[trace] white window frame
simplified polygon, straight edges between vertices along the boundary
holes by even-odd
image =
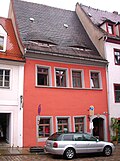
[[[71,117],[69,116],[56,116],[56,130],[58,133],[58,125],[57,120],[60,119],[68,119],[68,125],[69,131],[70,133],[72,128],[71,127]]]
[[[10,71],[9,78],[9,86],[0,86],[1,89],[10,89],[11,85],[11,74],[12,76],[11,72],[12,73],[10,68],[6,68],[2,67],[4,68],[0,67],[0,70],[3,70],[5,73],[5,70],[9,70]],[[4,79],[5,75],[3,75],[3,85],[4,83]]]
[[[76,69],[72,68],[71,71],[71,87],[76,88],[80,88],[80,89],[85,87],[84,80],[84,73],[83,69]],[[81,79],[82,87],[74,87],[73,84],[72,73],[73,71],[80,72],[81,72]]]
[[[54,130],[53,123],[53,117],[51,116],[43,116],[37,115],[36,118],[36,138],[37,142],[41,142],[46,141],[48,137],[43,137],[39,138],[38,133],[38,126],[39,128],[38,123],[38,122],[41,118],[46,119],[50,119],[50,136],[53,132],[53,128]]]
[[[48,87],[52,86],[52,81],[51,68],[50,66],[40,65],[41,64],[36,64],[36,65],[35,69],[36,67],[35,71],[36,77],[35,75],[36,81],[36,86],[39,87]],[[37,67],[40,67],[48,69],[48,81],[49,85],[37,85],[37,78],[38,80],[37,75]]]
[[[93,89],[102,89],[102,82],[101,71],[95,70],[90,70],[89,72],[90,84],[90,88]],[[96,73],[98,73],[99,83],[99,88],[92,88],[92,84],[91,80],[92,82],[91,77],[91,72]]]
[[[73,129],[75,133],[75,118],[84,118],[84,132],[87,132],[87,119],[85,115],[81,115],[79,116],[73,116],[73,121],[74,129]]]
[[[0,36],[3,37],[4,37],[3,48],[3,50],[0,50],[1,52],[5,52],[6,51],[7,41],[7,33],[1,25],[0,26]]]
[[[55,82],[54,80],[55,84],[55,87],[60,88],[65,88],[69,87],[69,83],[68,74],[68,68],[56,67],[54,67],[54,78]],[[60,86],[57,86],[56,81],[56,69],[61,70],[65,70],[66,74],[66,86],[65,87],[61,86],[63,87]]]

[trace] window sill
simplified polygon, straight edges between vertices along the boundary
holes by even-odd
[[[0,89],[10,89],[10,87],[4,87],[0,86]]]
[[[48,86],[35,86],[35,88],[45,88],[58,89],[64,89],[68,90],[66,89],[71,90],[99,90],[97,91],[101,90],[100,91],[104,89],[100,88],[81,88],[67,87],[62,87]]]

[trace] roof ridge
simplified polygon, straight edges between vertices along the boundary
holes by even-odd
[[[76,12],[68,9],[66,9],[60,8],[52,6],[51,6],[44,4],[34,2],[30,2],[25,0],[18,0],[25,3],[26,3],[38,5],[41,5],[47,7],[56,9],[61,10],[73,12]],[[14,1],[15,1],[16,0],[14,0]]]
[[[105,10],[95,8],[90,6],[84,5],[81,3],[80,4],[81,8],[82,6],[85,7],[90,8],[97,11],[108,13],[115,15],[115,13],[112,13],[115,11],[112,12]],[[120,14],[116,14],[116,16],[120,16]],[[118,12],[118,11],[117,10],[117,12]]]

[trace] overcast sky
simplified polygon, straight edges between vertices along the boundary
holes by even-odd
[[[31,1],[31,2],[43,4],[51,6],[65,9],[72,10],[74,11],[75,9],[75,4],[78,2],[88,6],[90,6],[94,8],[103,10],[111,12],[115,11],[119,11],[117,12],[120,13],[120,0],[25,0],[27,1]],[[8,13],[9,3],[10,0],[0,0],[0,17],[7,17]]]

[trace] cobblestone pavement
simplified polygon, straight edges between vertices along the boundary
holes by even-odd
[[[0,161],[64,161],[65,159],[60,156],[55,156],[48,154],[32,154],[34,153],[26,155],[25,154],[21,155],[6,155],[0,156]],[[120,145],[118,146],[117,146],[115,151],[112,156],[108,157],[106,157],[99,155],[95,154],[97,155],[86,155],[82,156],[80,155],[78,156],[74,159],[71,161],[120,161]]]

